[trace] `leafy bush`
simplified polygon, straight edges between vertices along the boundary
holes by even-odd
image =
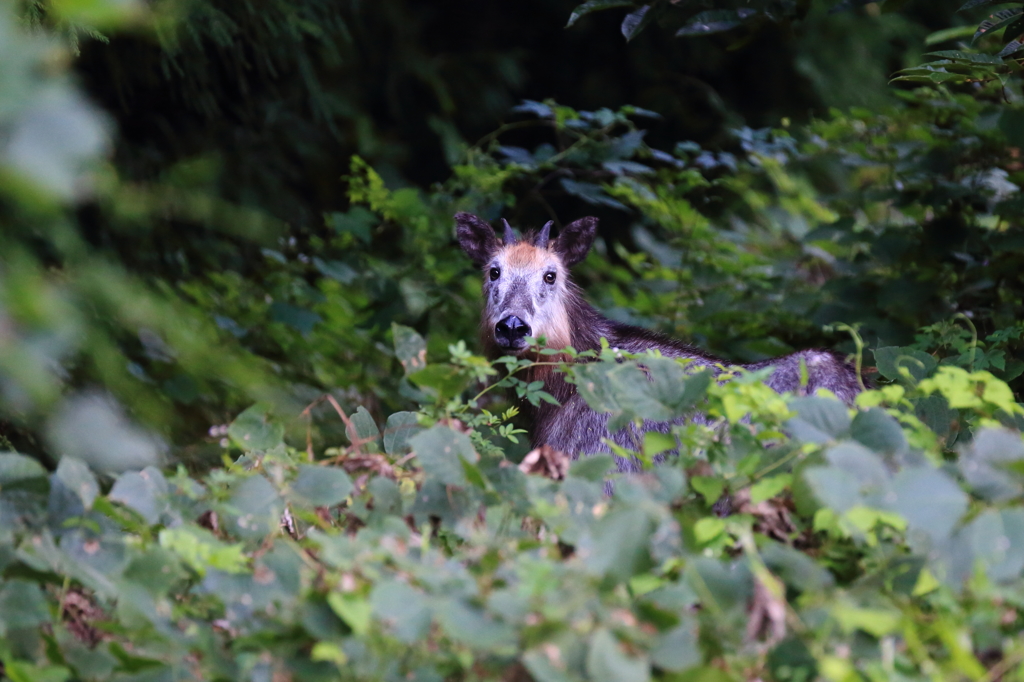
[[[679,417],[700,408],[712,423],[676,425],[669,436],[650,433],[634,454],[646,462],[669,449],[680,453],[644,474],[614,478],[615,496],[604,495],[611,459],[603,454],[565,465],[557,453],[538,452],[516,468],[501,453],[515,434],[501,417],[459,397],[458,386],[498,373],[499,385],[530,390],[514,377],[528,362],[503,359],[494,366],[453,346],[451,364],[422,364],[424,341],[409,329],[396,328],[397,350],[411,380],[436,397],[415,413],[399,412],[377,425],[366,410],[336,414],[348,427],[349,445],[336,444],[323,461],[282,441],[283,425],[257,404],[224,429],[224,465],[199,477],[151,468],[119,475],[109,487],[78,460],[66,457],[52,474],[24,455],[0,454],[0,659],[10,680],[331,679],[468,679],[603,680],[688,679],[910,679],[1020,675],[1020,576],[1024,568],[1023,408],[991,373],[932,364],[919,372],[914,349],[887,349],[895,382],[861,394],[853,410],[825,396],[777,396],[751,374],[720,383],[673,360],[647,356],[564,366],[591,405],[623,423],[644,416]],[[734,513],[720,517],[724,497]]]

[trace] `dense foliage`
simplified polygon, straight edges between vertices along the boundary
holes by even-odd
[[[25,680],[325,679],[712,680],[1014,679],[1023,676],[1024,428],[1024,280],[1019,276],[1024,233],[1024,106],[1018,74],[1020,11],[944,2],[628,2],[473,4],[478,30],[469,36],[438,3],[378,3],[55,0],[0,3],[0,605],[0,679]],[[843,350],[863,369],[867,390],[850,409],[827,396],[776,396],[753,374],[710,376],[671,359],[604,352],[558,368],[615,424],[707,413],[711,425],[684,424],[615,454],[640,458],[644,475],[610,478],[608,455],[569,461],[564,453],[530,448],[513,399],[544,401],[541,384],[523,381],[530,361],[474,355],[481,280],[452,241],[452,214],[463,209],[525,228],[594,214],[602,219],[596,249],[573,275],[604,314],[685,338],[731,361],[754,361],[812,345]]]

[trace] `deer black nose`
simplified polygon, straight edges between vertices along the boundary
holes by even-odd
[[[495,339],[498,345],[504,348],[520,348],[525,347],[524,338],[531,335],[531,329],[529,325],[516,316],[511,315],[498,322],[495,327]]]

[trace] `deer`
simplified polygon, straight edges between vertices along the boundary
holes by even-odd
[[[685,359],[718,375],[727,364],[750,371],[773,368],[765,383],[778,393],[795,392],[810,394],[824,388],[849,405],[862,388],[855,367],[830,350],[810,349],[764,361],[734,365],[691,345],[651,330],[610,320],[585,300],[582,290],[571,280],[570,269],[586,257],[596,237],[598,218],[586,216],[567,225],[552,239],[552,221],[518,239],[507,220],[500,239],[489,223],[470,213],[458,212],[455,216],[457,242],[476,267],[482,270],[484,299],[480,332],[485,353],[490,359],[510,355],[521,357],[538,349],[527,342],[529,338],[546,340],[546,348],[560,350],[570,346],[577,351],[599,350],[604,338],[611,348],[638,355],[656,349],[663,357]],[[608,432],[609,415],[593,410],[562,373],[541,366],[531,380],[544,380],[544,389],[558,404],[541,403],[536,407],[524,401],[521,408],[532,425],[529,437],[534,448],[546,445],[568,454],[571,458],[609,452],[605,439],[628,449],[636,446],[637,428]],[[615,456],[618,471],[626,473],[640,472],[640,461]],[[667,432],[673,423],[682,423],[686,418],[667,423],[645,420],[638,433],[654,430]],[[700,414],[688,419],[701,420]]]

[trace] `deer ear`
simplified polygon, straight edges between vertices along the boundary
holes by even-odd
[[[584,217],[564,227],[559,234],[553,245],[554,251],[559,254],[567,267],[571,267],[584,259],[589,251],[595,238],[598,221],[597,217]]]
[[[477,267],[481,266],[488,262],[498,248],[498,242],[492,227],[477,216],[463,212],[454,215],[457,227],[457,239],[461,247]]]

